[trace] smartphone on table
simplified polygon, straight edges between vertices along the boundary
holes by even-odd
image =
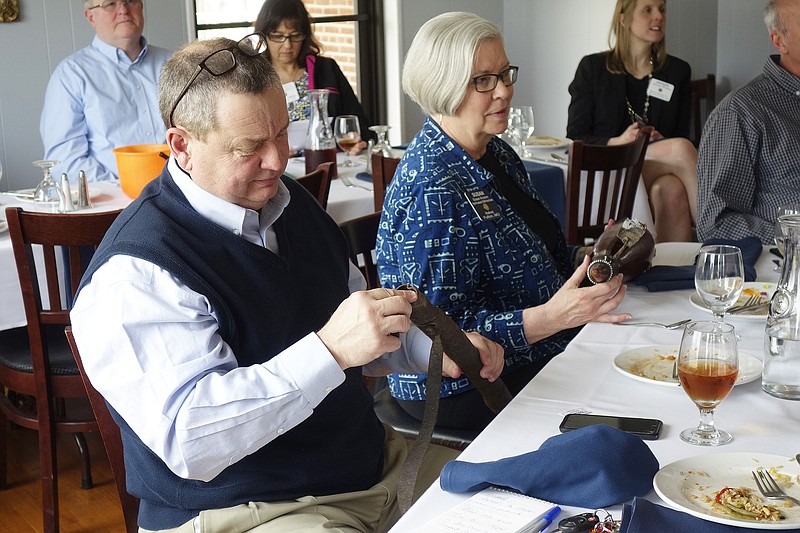
[[[566,415],[559,426],[559,430],[563,433],[591,425],[600,424],[607,425],[638,436],[645,440],[658,440],[663,423],[658,419],[613,416],[607,415],[585,414],[570,413]]]

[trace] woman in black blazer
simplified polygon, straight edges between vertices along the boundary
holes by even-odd
[[[612,48],[608,51],[587,56],[581,60],[569,89],[571,95],[566,136],[592,144],[620,144],[634,141],[640,126],[646,124],[654,127],[642,174],[654,217],[657,241],[691,241],[691,229],[696,220],[697,178],[696,174],[697,154],[695,147],[688,139],[691,110],[691,68],[685,61],[665,53],[666,0],[617,0],[611,30]]]

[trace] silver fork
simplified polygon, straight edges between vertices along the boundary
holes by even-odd
[[[372,192],[372,188],[358,183],[353,183],[348,176],[339,176],[339,178],[346,187],[356,187],[364,189],[369,191]]]
[[[686,319],[680,321],[669,324],[665,324],[653,322],[641,322],[637,323],[633,322],[622,322],[616,323],[616,325],[639,326],[655,326],[664,328],[670,330],[677,329],[683,326],[689,322],[691,322],[691,319]]]
[[[728,310],[728,314],[734,314],[754,309],[767,304],[767,301],[762,301],[761,296],[759,295],[755,295],[748,298],[743,304],[733,307]]]
[[[775,481],[769,472],[760,468],[751,472],[760,492],[768,499],[779,499],[791,501],[797,505],[800,505],[800,500],[797,499],[786,494]]]

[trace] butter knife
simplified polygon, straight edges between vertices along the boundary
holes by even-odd
[[[549,164],[555,164],[566,165],[568,161],[562,161],[554,159],[548,158],[542,158],[536,157],[530,156],[532,157],[527,157],[523,159],[541,162]]]
[[[11,191],[7,191],[0,193],[1,194],[15,197],[23,199],[30,199],[30,200],[34,199],[34,194],[30,193],[23,193]]]

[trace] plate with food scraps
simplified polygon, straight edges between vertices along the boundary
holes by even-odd
[[[615,369],[624,375],[633,379],[658,386],[676,387],[680,386],[678,379],[673,377],[673,366],[678,356],[679,345],[656,345],[636,348],[624,352],[615,357],[613,364]],[[739,374],[735,385],[739,385],[753,381],[761,376],[763,365],[761,360],[750,354],[739,350]]]
[[[561,138],[543,135],[537,135],[535,136],[530,136],[526,141],[526,147],[531,148],[539,148],[556,149],[565,148],[570,145],[570,140],[568,139]]]
[[[772,283],[754,282],[744,282],[742,293],[734,306],[743,305],[751,296],[759,296],[761,302],[769,302],[776,289],[776,284]],[[764,320],[768,314],[769,306],[764,305],[750,310],[732,314],[726,313],[726,317],[730,317],[751,320]],[[710,312],[710,308],[708,308],[702,300],[697,292],[693,292],[690,296],[690,303],[695,307],[704,311]]]
[[[659,497],[672,507],[704,520],[733,526],[769,530],[784,530],[800,528],[800,506],[784,500],[768,500],[760,495],[752,476],[752,471],[761,468],[768,470],[787,494],[800,498],[800,466],[795,459],[773,454],[749,453],[714,453],[680,460],[667,465],[660,469],[654,477],[653,486]],[[764,518],[759,520],[747,515],[754,510],[761,511]],[[751,509],[742,508],[747,496]]]

